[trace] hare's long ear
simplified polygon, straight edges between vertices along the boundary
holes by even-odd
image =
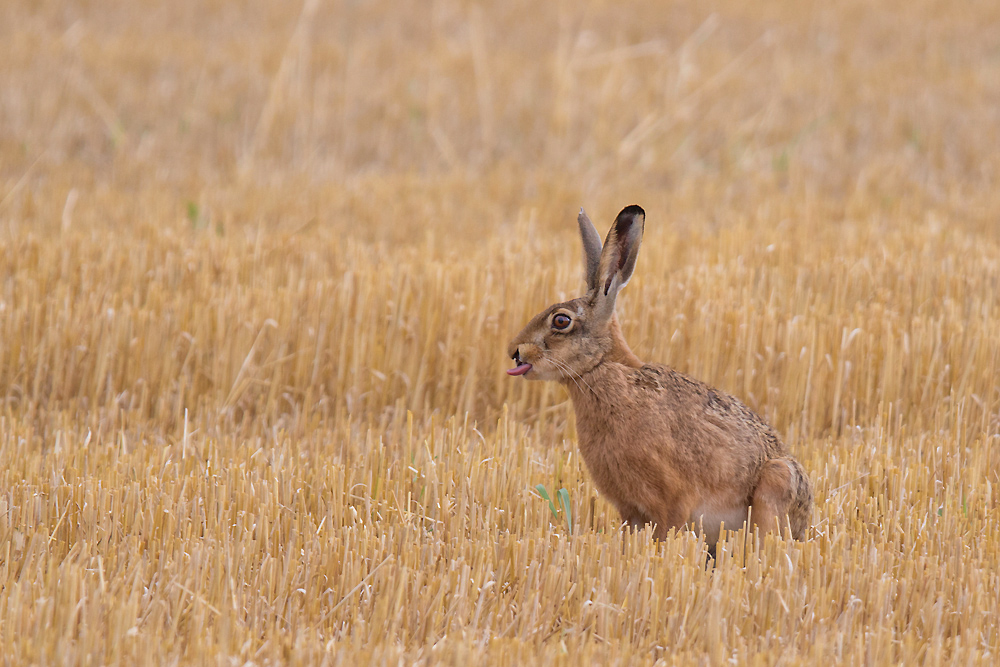
[[[578,216],[578,222],[584,251],[585,275],[588,291],[597,289],[598,284],[598,274],[602,249],[601,239],[595,226],[582,207]]]
[[[610,318],[614,311],[615,301],[618,293],[628,282],[634,270],[644,229],[645,211],[635,204],[623,209],[618,215],[605,241],[599,263],[597,288],[593,298],[598,311],[603,317]]]

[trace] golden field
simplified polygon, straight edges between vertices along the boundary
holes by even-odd
[[[10,2],[0,4],[0,663],[44,665],[245,664],[992,664],[1000,656],[1000,3],[685,3],[243,2]],[[646,532],[623,536],[616,513],[595,491],[577,453],[572,409],[564,388],[508,378],[505,344],[537,310],[583,290],[576,210],[584,205],[603,233],[619,209],[636,202],[648,212],[637,274],[618,302],[624,333],[641,358],[664,362],[733,393],[774,423],[812,478],[818,496],[809,539],[800,543],[731,532],[708,569],[703,540],[686,531],[656,544]]]

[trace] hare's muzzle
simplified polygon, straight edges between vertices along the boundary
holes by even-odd
[[[511,376],[519,376],[528,372],[532,367],[532,365],[527,363],[522,362],[519,356],[519,351],[516,351],[512,357],[517,366],[507,370],[507,374]]]

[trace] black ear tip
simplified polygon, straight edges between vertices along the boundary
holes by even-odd
[[[640,206],[636,205],[631,205],[626,207],[620,212],[619,216],[626,216],[624,215],[633,216],[640,215],[644,217],[645,216],[645,212]]]

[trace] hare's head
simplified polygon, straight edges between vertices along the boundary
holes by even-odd
[[[573,375],[582,375],[597,366],[614,347],[617,324],[614,316],[617,294],[627,283],[634,270],[643,232],[645,213],[641,207],[632,204],[619,213],[602,247],[598,231],[581,208],[578,221],[584,249],[585,273],[588,291],[584,296],[566,302],[554,304],[535,316],[509,344],[508,353],[517,366],[507,371],[511,375],[523,375],[527,379],[568,381]]]

